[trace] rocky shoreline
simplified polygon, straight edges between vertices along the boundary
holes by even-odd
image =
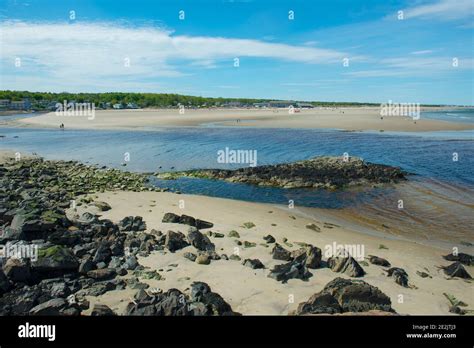
[[[183,214],[165,213],[161,220],[165,226],[184,226],[188,233],[170,229],[164,232],[149,228],[141,216],[125,216],[117,223],[86,211],[80,215],[76,207],[82,204],[94,205],[100,211],[111,210],[110,204],[94,199],[94,193],[106,190],[153,191],[158,189],[147,186],[147,175],[129,173],[116,170],[86,166],[76,162],[46,161],[39,159],[26,159],[0,164],[0,245],[16,250],[35,250],[34,256],[0,258],[0,315],[80,315],[87,310],[92,315],[239,315],[222,296],[212,290],[208,284],[197,279],[187,278],[187,288],[183,290],[172,288],[165,290],[150,287],[145,280],[153,279],[159,281],[163,279],[163,269],[140,265],[139,258],[147,258],[152,253],[174,253],[184,248],[183,262],[191,262],[211,269],[214,262],[238,262],[242,268],[264,271],[266,278],[283,285],[290,280],[307,281],[320,269],[325,268],[350,278],[363,278],[366,273],[364,269],[369,264],[341,251],[324,261],[321,248],[302,242],[299,249],[289,251],[271,235],[264,236],[261,244],[268,249],[273,260],[282,262],[270,268],[257,258],[242,258],[236,254],[227,255],[216,247],[216,240],[227,238],[243,248],[256,248],[256,243],[242,240],[238,232],[233,230],[226,234],[210,231],[214,223]],[[390,315],[396,314],[389,297],[376,287],[360,279],[347,279],[337,276],[320,291],[298,305],[294,315],[336,314],[365,314]],[[135,293],[122,314],[102,304],[96,304],[91,308],[87,297],[98,297],[111,291],[132,289]],[[403,268],[391,266],[389,261],[373,255],[367,260],[387,273],[382,277],[388,277],[402,288],[413,288],[409,281],[409,275]],[[445,259],[454,263],[442,269],[447,276],[466,279],[472,278],[463,265],[473,265],[473,256],[461,253],[457,255],[446,255]],[[452,313],[465,314],[462,303],[451,296]],[[256,226],[248,221],[243,227],[249,230]]]
[[[399,168],[395,167],[367,162],[357,157],[338,157],[322,156],[306,160],[290,163],[241,168],[234,170],[212,169],[193,170],[178,172],[158,173],[154,174],[161,179],[175,179],[181,177],[188,177],[221,180],[263,186],[286,188],[308,188],[339,189],[356,186],[395,183],[406,180],[407,173]]]

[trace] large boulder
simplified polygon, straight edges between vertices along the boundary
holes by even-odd
[[[30,263],[28,259],[24,259],[8,258],[3,267],[4,274],[13,282],[15,283],[19,282],[24,283],[29,283],[31,280],[31,270]]]
[[[55,245],[48,247],[38,249],[38,259],[31,263],[32,270],[36,273],[40,274],[44,278],[50,278],[67,273],[73,273],[77,272],[79,265],[78,260],[71,250],[71,249],[58,245]]]
[[[188,232],[187,239],[189,243],[197,249],[201,251],[213,251],[215,250],[215,246],[206,235],[205,235],[200,232],[195,228],[191,227]]]
[[[55,298],[50,300],[49,300],[38,305],[32,308],[29,312],[30,315],[53,316],[66,315],[80,315],[81,310],[75,306],[70,306],[66,300],[62,298]]]
[[[450,265],[441,268],[443,269],[445,274],[451,277],[456,277],[466,279],[472,279],[471,275],[468,273],[461,263],[462,262],[455,262]]]
[[[174,252],[185,247],[189,245],[186,241],[186,238],[184,234],[180,232],[169,231],[166,233],[164,245],[169,251]]]
[[[180,221],[180,216],[176,214],[172,213],[168,212],[170,213],[165,213],[165,214],[162,219],[162,222],[165,223],[179,223]]]
[[[354,277],[359,277],[364,276],[365,272],[359,264],[351,255],[345,257],[341,256],[331,257],[328,260],[328,265],[331,270],[335,272],[343,273],[349,276]]]
[[[325,313],[329,314],[351,312],[366,312],[372,310],[377,310],[389,312],[393,312],[390,298],[375,287],[361,280],[356,280],[337,278],[327,284],[321,292],[315,294],[306,302],[300,303],[296,311],[297,315],[306,314],[318,314]]]
[[[306,266],[306,254],[301,254],[300,256],[289,262],[281,265],[276,265],[270,272],[268,276],[269,277],[281,282],[285,283],[290,279],[300,279],[305,281],[309,279],[312,275],[308,270]]]

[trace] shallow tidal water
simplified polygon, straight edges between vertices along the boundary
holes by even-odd
[[[186,193],[286,205],[293,199],[295,206],[332,209],[344,209],[361,222],[383,228],[384,232],[419,234],[421,238],[474,242],[474,131],[413,133],[347,132],[332,130],[228,128],[222,127],[166,128],[138,131],[71,130],[0,127],[0,148],[29,153],[35,153],[48,159],[77,160],[82,162],[140,172],[159,172],[206,168],[236,168],[249,165],[217,163],[217,152],[226,148],[237,150],[257,150],[257,165],[291,162],[322,155],[341,156],[345,154],[361,157],[367,161],[400,167],[411,174],[407,184],[335,192],[312,189],[285,189],[261,187],[217,181],[185,178],[176,180],[159,180],[152,177],[152,184]],[[401,198],[405,207],[399,210],[398,203]]]

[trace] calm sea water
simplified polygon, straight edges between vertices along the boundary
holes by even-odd
[[[236,168],[246,165],[238,164],[232,165],[217,163],[217,152],[226,148],[237,150],[256,150],[258,165],[290,162],[322,155],[342,156],[346,151],[350,156],[359,156],[368,161],[400,167],[413,174],[408,184],[387,187],[334,192],[312,189],[285,189],[258,187],[217,181],[185,178],[177,180],[160,180],[152,178],[154,184],[187,193],[286,205],[291,198],[298,206],[336,209],[344,208],[355,216],[363,217],[365,222],[371,219],[375,224],[396,225],[404,231],[415,233],[420,229],[431,229],[433,234],[441,233],[440,239],[474,240],[474,137],[474,131],[414,133],[344,132],[333,130],[267,129],[212,127],[154,129],[150,131],[103,131],[15,128],[0,127],[0,148],[35,153],[49,159],[79,160],[86,163],[102,165],[140,172],[158,172],[206,168]],[[402,197],[409,209],[397,210],[397,202]],[[474,121],[474,113],[467,113],[462,116]],[[122,167],[127,152],[130,158],[126,167]]]
[[[442,120],[447,121],[467,123],[474,123],[474,109],[464,109],[460,110],[437,111],[423,112],[421,115],[422,118],[426,118]]]

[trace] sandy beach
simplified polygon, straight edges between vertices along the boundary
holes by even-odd
[[[382,267],[375,265],[363,266],[367,274],[361,279],[377,287],[390,297],[394,309],[401,314],[422,315],[448,315],[449,303],[443,293],[448,293],[465,302],[471,308],[474,304],[474,295],[472,291],[472,283],[458,279],[449,280],[437,266],[445,266],[450,263],[441,257],[451,251],[421,245],[414,242],[385,237],[378,232],[378,237],[356,232],[357,228],[334,226],[330,228],[324,227],[324,222],[332,222],[332,218],[321,211],[317,221],[301,216],[298,212],[282,206],[252,203],[200,196],[164,193],[105,192],[97,195],[96,200],[108,202],[113,208],[106,212],[95,212],[115,222],[128,215],[141,215],[147,223],[147,231],[154,229],[164,232],[169,230],[187,232],[186,226],[160,222],[166,212],[191,215],[214,223],[214,227],[208,230],[225,234],[223,238],[211,238],[218,252],[229,255],[238,252],[241,258],[258,258],[267,268],[254,270],[243,266],[241,262],[229,260],[212,261],[210,265],[200,265],[184,258],[183,253],[194,250],[192,246],[174,252],[158,251],[145,258],[139,258],[139,263],[153,270],[163,269],[164,280],[142,280],[154,288],[167,289],[176,288],[182,291],[189,287],[190,279],[204,281],[229,302],[234,310],[244,314],[271,315],[286,315],[296,309],[297,305],[322,289],[326,283],[338,276],[348,277],[325,268],[312,270],[313,276],[307,282],[296,279],[290,279],[286,285],[267,277],[268,270],[282,261],[273,260],[270,254],[271,247],[264,247],[263,236],[270,234],[285,247],[282,241],[285,237],[293,246],[290,250],[299,248],[296,242],[306,242],[322,248],[335,242],[341,244],[364,244],[366,255],[375,255],[388,259],[393,266],[404,268],[409,275],[409,282],[412,288],[403,288],[384,272]],[[109,292],[97,298],[89,297],[90,303],[102,303],[119,312],[123,311],[135,291],[125,290]],[[234,239],[227,236],[230,230],[236,230],[240,235],[240,241],[256,242],[256,247],[246,248],[237,246]],[[320,233],[304,227],[309,223],[316,223],[321,229]],[[427,272],[432,278],[422,278],[415,273],[419,271]],[[256,226],[250,229],[244,228],[242,223],[252,221]],[[92,207],[80,207],[78,211],[96,209]],[[180,199],[184,204],[184,210],[179,208]],[[399,295],[403,295],[403,303],[399,303]],[[465,267],[471,274],[474,267]],[[388,249],[378,249],[382,243]]]
[[[306,109],[290,114],[288,109],[185,109],[184,114],[180,114],[178,109],[157,109],[121,110],[96,110],[94,116],[58,116],[53,112],[29,118],[6,122],[7,125],[26,127],[36,127],[57,128],[62,122],[67,129],[113,129],[144,130],[156,127],[191,127],[211,125],[266,128],[340,129],[350,131],[372,130],[377,131],[399,131],[412,132],[450,130],[465,130],[474,129],[474,125],[453,122],[425,119],[421,118],[415,122],[412,118],[404,117],[387,116],[381,119],[380,114],[380,107],[348,107],[346,108],[324,108]],[[421,111],[432,111],[444,109],[437,107],[422,108]]]

